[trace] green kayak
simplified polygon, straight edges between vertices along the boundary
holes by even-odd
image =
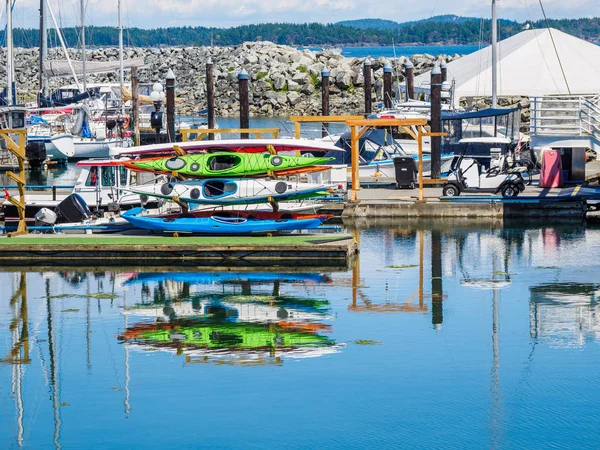
[[[230,349],[252,349],[273,348],[288,349],[312,347],[327,347],[335,345],[335,341],[306,329],[299,325],[283,322],[276,324],[258,323],[206,322],[186,320],[175,326],[168,324],[141,324],[127,329],[123,335],[119,336],[120,340],[128,341],[141,345],[147,345],[159,347],[180,346],[191,348]]]
[[[231,177],[254,176],[264,176],[271,172],[280,175],[289,175],[323,169],[314,166],[325,164],[335,158],[315,157],[302,157],[265,154],[251,154],[224,152],[206,154],[194,154],[169,158],[149,159],[129,162],[124,165],[134,170],[141,170],[159,172],[174,172],[184,175],[196,177]]]

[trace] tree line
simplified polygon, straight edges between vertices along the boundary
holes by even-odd
[[[266,40],[281,44],[297,46],[346,45],[436,44],[476,45],[489,43],[491,20],[470,19],[458,22],[440,22],[426,21],[409,24],[399,24],[399,28],[381,29],[356,27],[338,24],[305,23],[307,24],[272,23],[245,25],[230,28],[178,27],[149,29],[131,28],[125,30],[125,41],[127,46],[151,47],[166,46],[204,46],[212,44],[220,46],[233,46],[249,41]],[[600,42],[600,18],[549,20],[550,26],[584,39],[595,42]],[[118,45],[118,31],[117,27],[91,26],[86,28],[86,42],[93,46],[105,47]],[[35,29],[14,29],[14,46],[30,48],[38,46],[39,31]],[[512,21],[500,20],[499,32],[502,40],[523,30],[524,24]],[[62,30],[67,46],[78,47],[79,33],[78,28],[66,28]],[[58,40],[55,30],[49,30],[50,43],[57,46]],[[534,28],[545,28],[545,22],[537,21],[529,24]]]

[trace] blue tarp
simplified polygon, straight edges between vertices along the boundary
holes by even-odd
[[[471,119],[504,116],[521,110],[520,106],[516,108],[505,109],[503,108],[490,108],[482,110],[477,111],[465,112],[460,112],[442,111],[441,116],[441,120],[458,120]]]

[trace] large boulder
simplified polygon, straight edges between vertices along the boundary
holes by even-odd
[[[297,104],[301,101],[301,95],[297,92],[291,91],[293,92],[288,92],[287,97],[288,102],[293,106]]]
[[[339,71],[336,75],[335,79],[335,83],[339,88],[343,90],[347,90],[349,88],[353,85],[353,77],[354,73],[349,71]]]

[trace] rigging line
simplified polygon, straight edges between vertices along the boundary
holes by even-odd
[[[570,96],[572,94],[564,69],[561,59],[556,46],[550,26],[546,15],[542,0],[538,0],[540,5],[543,16],[552,42],[559,64],[566,86]]]
[[[539,35],[534,29],[533,32],[542,57],[548,73],[558,92],[560,91],[557,81],[555,79],[549,64],[543,51],[541,44],[539,40]],[[533,25],[534,21],[528,6],[527,0],[521,0],[525,6],[529,20]]]

